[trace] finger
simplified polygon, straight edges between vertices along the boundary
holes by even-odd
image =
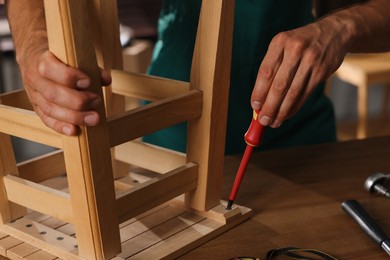
[[[326,68],[323,63],[321,57],[318,52],[311,50],[305,52],[294,79],[291,87],[287,93],[277,117],[276,121],[282,122],[293,115],[298,111],[309,96],[320,82],[322,80],[323,80],[326,74]],[[274,127],[277,127],[281,124],[277,125],[275,123]]]
[[[35,88],[34,91],[39,92],[46,102],[58,105],[59,106],[73,110],[82,111],[94,110],[101,105],[102,101],[101,97],[95,93],[84,90],[80,90],[69,88],[52,81],[50,81],[44,78],[40,78],[39,81],[34,83]]]
[[[84,89],[88,88],[90,84],[90,80],[88,76],[80,70],[71,67],[65,64],[56,58],[51,52],[47,51],[43,55],[39,63],[38,68],[39,73],[44,77],[49,79],[60,84],[71,88],[75,88]]]
[[[307,81],[307,86],[304,90],[300,97],[297,101],[293,106],[291,113],[293,114],[295,110],[295,113],[300,109],[312,93],[315,88],[316,87],[317,87],[320,82],[318,79],[318,76],[317,76],[315,71],[313,70],[312,74],[311,72]]]
[[[293,53],[286,51],[282,62],[275,76],[263,106],[259,114],[259,123],[265,126],[270,125],[278,125],[281,123],[275,119],[287,92],[290,87],[298,68],[299,62],[299,57],[295,56],[293,51]]]
[[[68,136],[72,136],[77,135],[78,131],[78,130],[77,126],[61,121],[58,120],[54,118],[49,117],[43,113],[43,111],[38,107],[34,107],[35,110],[37,114],[45,125],[50,128],[57,132]]]
[[[81,111],[73,110],[63,107],[57,105],[46,101],[46,99],[39,94],[41,93],[35,92],[33,94],[34,104],[34,108],[43,120],[44,119],[51,118],[62,122],[74,125],[81,125],[94,126],[98,124],[99,120],[99,114],[95,111],[85,111],[87,112]],[[50,127],[54,126],[51,123]]]
[[[262,109],[262,107],[265,101],[270,87],[283,58],[283,53],[280,49],[273,46],[271,43],[269,48],[261,64],[259,69],[254,87],[251,98],[251,105],[254,110],[258,110]]]
[[[298,68],[295,74],[290,87],[287,92],[282,102],[282,103],[273,123],[271,125],[272,128],[276,128],[280,126],[283,122],[297,112],[300,107],[301,106],[297,106],[305,95],[303,94],[307,88],[308,81],[310,77],[311,73],[311,68],[301,63]]]

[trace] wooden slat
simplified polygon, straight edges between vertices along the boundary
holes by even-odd
[[[201,117],[194,120],[190,120],[188,125],[187,146],[187,160],[198,163],[199,165],[199,176],[200,180],[197,189],[187,197],[186,202],[188,206],[201,211],[207,210],[219,204],[223,171],[226,129],[231,57],[234,13],[235,0],[214,0],[212,1],[202,1],[201,13],[200,15],[192,65],[190,80],[191,88],[203,91],[203,108]]]
[[[112,80],[112,84],[113,92],[119,94],[131,97],[152,101],[158,100],[182,94],[188,92],[190,88],[190,84],[186,82],[164,78],[156,77],[143,74],[128,72],[118,70],[114,70],[111,72]]]
[[[5,93],[0,95],[0,103],[4,105],[16,107],[23,109],[29,110],[33,110],[33,108],[24,89],[19,89],[21,90],[17,90]]]
[[[165,173],[178,167],[185,164],[186,162],[185,154],[171,150],[138,141],[132,141],[120,145],[115,148],[115,158],[118,160],[123,161],[136,166],[159,173]]]
[[[23,243],[18,245],[7,250],[6,255],[11,259],[34,259],[38,260],[55,259],[60,260],[58,257],[48,253],[41,248],[40,249],[27,243]],[[49,229],[54,229],[69,236],[75,233],[69,234],[63,231],[65,226],[69,226],[72,224],[67,224],[62,221],[34,211],[24,217],[31,221],[38,222],[43,225]],[[60,188],[57,181],[52,182],[54,183],[49,182],[51,186],[58,186],[54,188]],[[44,234],[41,235],[44,236]]]
[[[108,128],[110,139],[110,146],[112,147],[154,132],[161,129],[174,125],[178,123],[198,117],[201,115],[202,93],[196,90],[193,90],[185,94],[157,101],[147,105],[142,106],[126,112],[120,116],[110,118],[108,122]]]
[[[26,243],[22,243],[8,250],[7,251],[6,255],[11,259],[24,259],[28,256],[40,250],[38,248]]]
[[[73,211],[78,213],[73,215],[79,246],[79,256],[90,259],[105,259],[115,256],[120,250],[119,224],[115,210],[115,198],[111,159],[108,138],[105,109],[102,105],[96,109],[101,119],[98,125],[93,127],[80,127],[80,134],[76,137],[63,137],[64,155],[67,169],[70,195]],[[45,0],[45,11],[48,34],[49,48],[60,60],[69,65],[85,72],[91,80],[90,90],[103,97],[100,76],[100,70],[98,66],[93,41],[94,36],[91,27],[88,12],[99,11],[95,8],[87,8],[86,1],[72,0],[65,1],[61,0]]]
[[[4,177],[4,181],[7,191],[8,199],[13,202],[54,217],[69,222],[73,223],[72,210],[69,198],[69,194],[38,184],[9,175]]]
[[[114,258],[119,260],[130,259],[173,259],[187,252],[248,218],[250,214],[250,209],[243,207],[239,207],[239,214],[236,216],[229,216],[227,221],[221,222],[209,219],[205,219],[205,217],[189,211],[183,205],[177,207],[168,202],[125,222],[121,226],[121,232],[122,252]],[[66,224],[53,218],[47,218],[37,226],[34,222],[28,219],[24,219],[18,220],[16,226],[18,230],[12,227],[13,232],[17,233],[22,230],[27,236],[28,242],[32,241],[36,248],[30,246],[17,240],[12,237],[12,241],[3,244],[7,247],[6,254],[12,259],[47,259],[54,259],[54,255],[49,255],[50,258],[46,258],[48,251],[64,259],[70,259],[66,256],[72,251],[72,247],[74,240],[68,240],[68,236],[74,236],[74,231],[70,224]],[[53,243],[44,248],[46,251],[38,250],[38,244],[36,234],[44,230],[49,232],[48,242],[59,235],[64,236],[65,245],[61,245],[62,241],[56,241],[57,250],[53,252]],[[220,212],[219,208],[213,208],[212,212]],[[218,207],[226,206],[225,202]],[[62,253],[59,249],[67,251]],[[42,239],[47,235],[41,235]],[[40,258],[37,256],[45,256]]]
[[[118,255],[119,257],[128,258],[156,244],[157,244],[173,235],[182,231],[200,221],[204,219],[204,217],[199,216],[191,212],[187,212],[177,217],[162,223],[156,219],[161,225],[151,228],[143,233],[124,243],[123,244],[123,251]],[[159,256],[154,258],[138,258],[141,259],[159,259]],[[179,243],[179,241],[176,242]]]
[[[192,223],[189,220],[187,228],[164,239],[158,243],[144,250],[133,257],[127,258],[128,259],[175,259],[189,251],[201,245],[214,237],[215,237],[226,231],[241,222],[247,219],[251,213],[250,209],[241,206],[241,214],[232,221],[226,221],[229,223],[225,224],[206,218],[200,221]]]
[[[39,223],[29,220],[25,218],[21,218],[11,223],[4,225],[0,226],[0,230],[5,232],[14,238],[18,239],[25,242],[44,250],[41,252],[49,253],[54,255],[59,256],[64,259],[73,260],[80,260],[80,257],[77,255],[78,251],[77,247],[74,247],[78,244],[75,238],[62,233],[55,230]],[[44,232],[44,235],[41,233]],[[28,257],[25,258],[29,259]]]
[[[25,257],[27,258],[24,259],[29,260],[62,260],[57,257],[51,254],[46,252],[46,251],[39,250],[39,251],[33,253]]]
[[[197,184],[198,166],[192,163],[189,163],[170,172],[150,180],[137,186],[120,196],[117,200],[118,217],[120,222],[123,222],[141,213],[154,207],[178,196],[195,188]]]
[[[63,153],[61,150],[57,150],[44,155],[39,156],[35,158],[24,161],[18,164],[19,176],[24,179],[34,182],[38,183],[61,175],[65,174],[66,172]]]
[[[170,207],[165,205],[165,207],[161,208],[157,211],[155,211],[151,214],[144,216],[138,216],[135,218],[130,219],[130,223],[126,225],[121,227],[121,239],[123,249],[124,247],[124,243],[154,228],[163,223],[179,216],[185,213],[186,211],[185,209],[181,208]],[[126,243],[131,246],[131,245],[136,246],[136,243]]]
[[[9,249],[14,247],[23,243],[24,242],[20,240],[12,237],[10,236],[8,236],[0,240],[0,254],[6,256]]]
[[[0,104],[0,132],[6,133],[10,135],[33,141],[55,147],[61,148],[62,144],[61,139],[61,135],[53,130],[45,126],[38,116],[32,111],[6,106]]]

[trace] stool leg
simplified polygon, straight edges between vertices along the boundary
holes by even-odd
[[[3,224],[7,223],[26,214],[27,210],[23,207],[8,201],[6,188],[4,184],[3,177],[9,174],[12,175],[18,176],[18,170],[15,159],[12,145],[10,136],[2,133],[0,133],[0,223]]]
[[[225,136],[225,129],[227,117],[227,107],[230,72],[231,53],[232,25],[234,10],[234,1],[214,0],[212,1],[203,1],[200,17],[201,22],[198,26],[198,34],[195,47],[191,72],[191,89],[200,89],[203,93],[203,108],[201,117],[190,121],[188,125],[187,146],[187,162],[194,162],[199,164],[199,177],[197,189],[186,196],[186,205],[200,211],[204,211],[216,206],[220,203],[220,193],[222,181],[224,158]]]
[[[359,86],[358,87],[358,117],[357,134],[357,138],[359,139],[363,139],[367,137],[368,133],[368,85],[366,81],[365,83]]]

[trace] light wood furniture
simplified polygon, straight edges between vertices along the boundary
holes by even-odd
[[[358,95],[358,105],[357,109],[358,113],[357,134],[358,139],[369,137],[370,124],[368,114],[368,101],[369,87],[375,84],[382,84],[386,86],[382,103],[382,114],[381,116],[382,122],[387,122],[384,120],[389,120],[388,112],[390,100],[390,53],[381,53],[377,54],[348,54],[340,67],[333,75],[344,81],[357,87]]]
[[[289,246],[304,248],[313,248],[325,251],[341,260],[374,260],[389,259],[388,255],[364,233],[352,219],[340,209],[341,203],[348,199],[357,199],[372,217],[383,229],[386,234],[390,236],[390,199],[368,193],[363,186],[367,177],[376,172],[390,173],[390,136],[358,140],[269,151],[253,154],[236,201],[252,208],[253,212],[251,219],[188,253],[179,260],[206,259],[230,259],[237,256],[253,256],[263,260],[268,251],[275,248]],[[228,196],[241,157],[226,157],[223,191],[224,196]],[[281,256],[274,259],[289,259]]]
[[[130,46],[123,49],[122,53],[123,55],[123,69],[128,72],[145,73],[150,63],[152,56],[153,49],[154,47],[152,42],[147,40],[133,40]]]
[[[31,109],[23,90],[1,96],[0,113],[0,193],[1,231],[10,236],[15,243],[23,248],[12,252],[7,249],[0,253],[8,257],[27,258],[30,254],[38,254],[41,260],[47,254],[66,259],[123,259],[132,258],[153,259],[163,257],[178,256],[248,218],[251,212],[248,208],[237,206],[231,211],[226,211],[220,195],[223,170],[225,133],[230,67],[234,4],[234,0],[205,0],[202,4],[191,74],[190,83],[122,72],[122,53],[120,48],[116,5],[116,1],[44,0],[50,49],[60,60],[85,72],[92,78],[91,90],[103,96],[98,66],[112,70],[113,83],[111,87],[104,88],[105,105],[97,109],[102,119],[96,127],[80,127],[80,135],[73,137],[63,136],[46,127]],[[183,155],[164,149],[132,141],[142,136],[183,121],[188,121],[187,153]],[[15,136],[58,148],[58,151],[18,165],[15,162],[10,136]],[[124,173],[128,164],[159,173],[135,186]],[[124,95],[154,101],[147,105],[124,112]],[[62,231],[40,222],[43,217],[34,215],[31,210],[54,218],[68,226]],[[164,221],[159,226],[146,224],[146,231],[138,231],[129,224],[141,219],[136,226],[142,224],[145,216]],[[65,172],[68,185],[52,185]],[[140,235],[137,241],[129,241],[134,234]],[[169,236],[160,230],[168,230],[175,232]],[[174,199],[184,193],[184,200]],[[32,252],[31,246],[41,250]],[[170,224],[166,227],[167,213]]]
[[[263,259],[267,251],[274,248],[289,246],[320,249],[342,260],[388,259],[388,255],[365,234],[350,217],[343,212],[340,207],[342,202],[348,199],[357,199],[372,217],[383,229],[385,233],[390,234],[390,199],[367,193],[362,186],[369,175],[376,172],[390,173],[389,155],[390,151],[390,136],[367,139],[275,150],[253,154],[236,202],[251,207],[254,213],[249,220],[203,244],[178,258],[182,260],[205,259],[229,259],[236,256],[251,256]],[[176,238],[184,240],[192,236],[199,236],[207,232],[212,221],[208,219],[199,220],[199,216],[189,213],[183,216],[184,208],[177,208],[174,212],[171,205],[164,205],[121,224],[123,232],[128,232],[126,236],[127,244],[132,243],[135,252],[147,241],[151,246],[137,259],[161,259],[161,252],[157,247],[162,236],[167,238],[161,242],[168,248],[178,244]],[[0,253],[12,259],[59,259],[48,253],[3,233],[0,237]],[[229,156],[225,158],[222,197],[228,197],[241,157]],[[32,213],[26,217],[40,223],[43,227],[49,227],[63,234],[73,234],[72,225],[41,214]],[[184,236],[176,231],[193,222],[198,223],[190,227],[191,232]],[[53,185],[60,186],[59,180],[53,179]],[[181,218],[171,218],[181,214]],[[129,246],[128,255],[132,252]]]

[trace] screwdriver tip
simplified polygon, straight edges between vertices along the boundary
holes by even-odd
[[[228,200],[227,207],[226,208],[227,210],[231,210],[232,209],[233,201],[234,200]]]

